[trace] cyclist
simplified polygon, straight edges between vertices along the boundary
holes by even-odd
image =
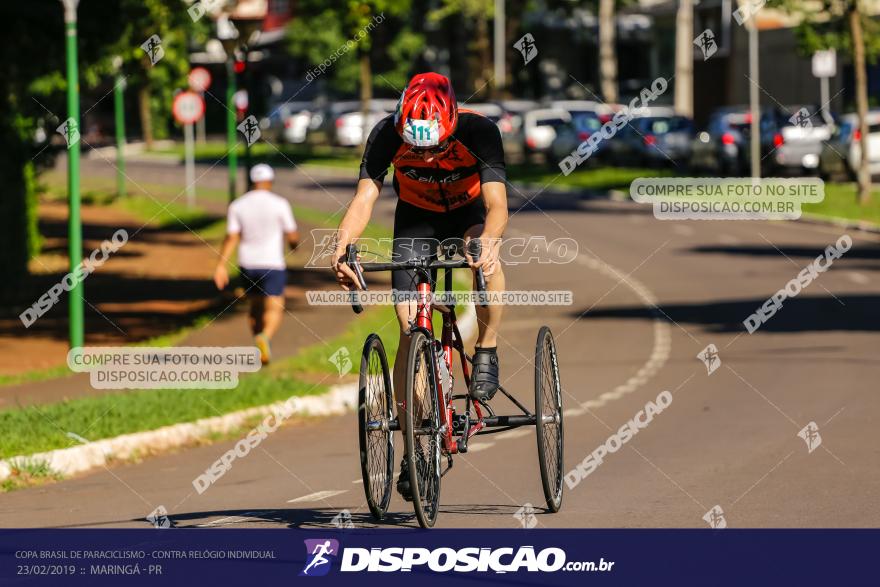
[[[339,283],[345,289],[357,287],[354,273],[344,262],[345,248],[361,235],[369,220],[389,166],[394,166],[393,185],[398,197],[395,213],[393,255],[395,262],[436,255],[437,243],[451,238],[469,240],[477,237],[483,245],[479,261],[467,256],[471,269],[483,268],[488,292],[501,293],[505,288],[504,275],[498,259],[501,238],[508,219],[505,162],[500,132],[492,121],[474,112],[459,109],[449,79],[437,73],[423,73],[413,77],[402,94],[395,113],[380,121],[370,133],[361,164],[357,190],[338,229],[338,242],[332,263]],[[498,389],[497,331],[501,320],[501,305],[491,304],[485,308],[477,307],[478,333],[474,355],[470,396],[481,401],[489,401]],[[395,307],[400,327],[400,340],[393,373],[393,387],[396,393],[405,386],[410,321],[415,315],[415,302],[400,302]],[[393,289],[399,292],[415,291],[416,271],[395,271],[392,276]],[[405,498],[409,498],[409,477],[403,463],[397,489]]]

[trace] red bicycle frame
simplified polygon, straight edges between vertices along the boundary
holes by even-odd
[[[467,360],[461,336],[457,324],[454,307],[436,306],[443,316],[443,322],[440,343],[442,350],[442,359],[451,375],[453,367],[453,351],[458,350],[466,387],[470,386],[470,367]],[[451,455],[459,452],[459,445],[454,437],[453,416],[454,411],[452,389],[443,390],[444,383],[438,364],[434,374],[436,383],[437,405],[441,406],[441,425],[445,430],[443,437],[444,450]],[[434,306],[431,301],[432,295],[430,284],[422,281],[417,284],[418,298],[416,320],[416,326],[430,333],[433,343],[434,339],[433,323],[432,319]],[[477,419],[461,436],[469,439],[485,427],[482,411],[478,402],[472,402]],[[467,399],[467,406],[471,406],[471,400]]]

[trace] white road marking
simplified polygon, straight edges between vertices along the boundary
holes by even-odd
[[[320,491],[289,500],[287,503],[298,503],[318,501],[330,498],[348,492],[347,488],[346,490],[326,490]]]
[[[217,519],[205,524],[197,524],[196,527],[210,527],[220,525],[232,524],[254,519],[253,514],[260,514],[263,516],[270,513],[275,513],[275,510],[267,512],[246,512],[240,515],[229,516]]]

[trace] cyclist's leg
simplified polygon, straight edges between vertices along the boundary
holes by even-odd
[[[392,251],[392,258],[396,263],[415,259],[435,256],[437,247],[436,232],[439,223],[438,214],[398,201],[395,213],[394,236]],[[409,328],[416,315],[417,306],[415,298],[394,305],[400,328],[400,339],[393,372],[393,384],[395,399],[399,408],[405,392],[407,359],[410,345]],[[392,272],[392,289],[400,295],[413,296],[417,288],[418,276],[414,270]]]
[[[486,308],[476,305],[476,311],[478,322],[478,335],[476,346],[482,348],[492,348],[497,347],[497,335],[502,319],[503,305],[497,304],[488,304]],[[491,274],[485,275],[487,292],[491,295],[498,295],[505,290],[506,283],[502,267],[499,262]],[[483,224],[470,227],[465,234],[465,241],[479,237],[483,229]],[[474,273],[474,289],[476,289],[476,273]]]

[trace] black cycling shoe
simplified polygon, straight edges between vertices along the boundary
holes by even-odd
[[[399,493],[405,501],[413,501],[411,485],[410,481],[408,464],[405,457],[401,463],[400,472],[396,486]],[[427,466],[427,462],[419,447],[416,454],[417,466],[417,470],[424,476]]]
[[[498,359],[496,351],[496,347],[488,348],[483,348],[477,347],[473,356],[472,371],[472,375],[469,393],[472,399],[484,402],[491,400],[497,391],[499,386],[499,372]]]
[[[404,458],[401,463],[399,476],[397,481],[396,488],[398,492],[405,501],[413,501],[410,481],[408,464],[405,458]]]

